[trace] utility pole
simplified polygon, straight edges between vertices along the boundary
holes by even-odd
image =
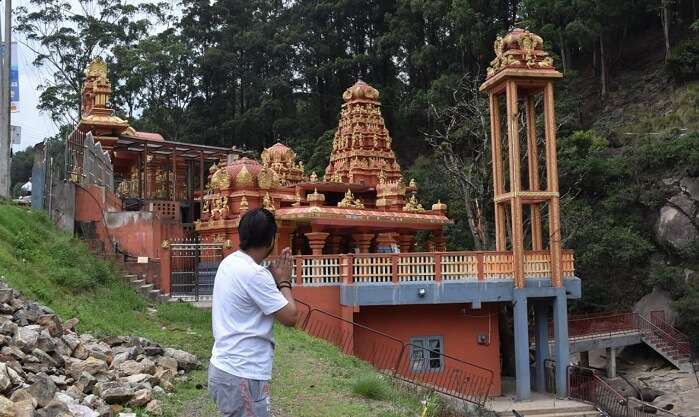
[[[0,185],[0,198],[10,198],[10,159],[11,149],[10,120],[10,83],[11,39],[11,0],[5,0],[5,26],[4,47],[0,80]]]

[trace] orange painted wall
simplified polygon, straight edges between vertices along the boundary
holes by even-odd
[[[501,395],[499,336],[496,304],[484,304],[480,310],[473,310],[462,304],[448,304],[444,305],[377,306],[363,307],[354,316],[355,322],[389,334],[408,344],[413,336],[441,336],[443,340],[443,354],[475,364],[493,371],[493,387],[489,395]],[[355,351],[361,351],[360,346],[369,346],[381,338],[355,330]],[[486,345],[477,344],[477,339],[480,334],[490,335],[490,343]],[[401,373],[409,372],[409,365],[407,362],[400,365]],[[466,307],[466,314],[462,311]],[[386,346],[391,342],[384,342]],[[486,374],[478,371],[482,375]]]

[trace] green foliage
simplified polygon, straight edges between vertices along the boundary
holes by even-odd
[[[386,400],[390,395],[390,388],[385,380],[379,376],[375,375],[369,375],[360,377],[353,382],[352,387],[352,392],[357,395],[373,400]]]
[[[685,82],[695,80],[699,80],[699,39],[695,37],[683,41],[672,48],[670,56],[666,63],[666,69],[670,78],[677,82]]]
[[[15,190],[16,185],[20,187],[30,179],[34,160],[34,154],[32,146],[25,149],[25,150],[16,152],[12,155],[11,166],[11,185],[13,188],[13,196],[19,196],[19,189]]]

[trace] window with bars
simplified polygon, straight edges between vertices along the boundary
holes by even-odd
[[[440,336],[422,336],[411,338],[411,368],[413,372],[431,372],[440,371],[443,367],[443,338]]]

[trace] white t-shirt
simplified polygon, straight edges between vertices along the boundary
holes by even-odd
[[[271,380],[274,344],[273,333],[274,314],[289,303],[277,288],[274,279],[268,269],[258,264],[249,256],[240,250],[223,259],[216,274],[213,292],[212,315],[213,334],[215,340],[212,352],[211,364],[219,369],[241,378],[260,380]]]

